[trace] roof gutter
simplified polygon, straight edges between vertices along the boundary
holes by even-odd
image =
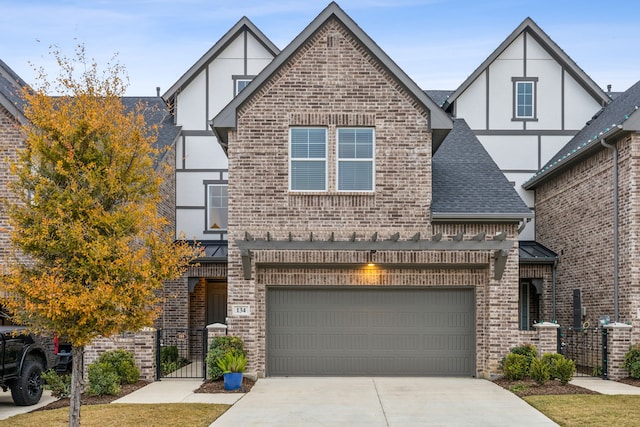
[[[436,212],[432,212],[431,219],[434,222],[513,222],[518,222],[530,220],[533,218],[533,213],[478,213]]]
[[[606,143],[605,138],[601,138],[599,141],[602,146],[607,148],[612,151],[613,159],[613,190],[613,228],[614,274],[614,315],[615,323],[619,323],[619,246],[618,242],[619,238],[619,200],[618,191],[619,187],[618,180],[618,151],[615,145]]]

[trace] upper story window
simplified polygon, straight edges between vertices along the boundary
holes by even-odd
[[[512,78],[514,86],[514,103],[513,120],[536,120],[536,94],[537,78]]]
[[[324,128],[290,128],[290,181],[289,186],[292,191],[327,191],[327,130]]]
[[[207,218],[206,231],[223,231],[228,229],[228,184],[207,184]]]
[[[337,128],[337,187],[338,191],[374,191],[374,130],[371,128]]]
[[[233,76],[232,76],[234,87],[234,97],[240,93],[249,83],[253,80],[254,76],[242,75],[235,75]]]

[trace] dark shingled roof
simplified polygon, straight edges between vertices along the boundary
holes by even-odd
[[[442,108],[444,104],[448,99],[454,92],[453,90],[423,90],[436,104]]]
[[[625,124],[632,115],[638,115],[637,111],[640,105],[640,80],[622,94],[614,99],[605,107],[598,112],[554,157],[539,171],[522,186],[527,189],[532,189],[547,179],[578,161],[584,156],[603,148],[600,143],[601,138],[610,136],[614,133],[625,129]]]
[[[532,217],[531,211],[525,204],[515,190],[513,186],[506,178],[463,119],[455,119],[453,128],[433,158],[432,187],[433,191],[432,214],[434,220],[458,219],[519,220]]]
[[[144,106],[143,111],[147,125],[158,125],[158,132],[156,146],[162,153],[173,144],[179,134],[181,127],[174,124],[173,118],[164,100],[160,97],[122,97],[122,103],[128,109],[134,109],[140,103]],[[161,155],[156,161],[156,167],[163,156]]]
[[[0,105],[2,105],[13,114],[22,116],[24,112],[24,100],[22,99],[21,90],[27,85],[7,64],[0,60]]]

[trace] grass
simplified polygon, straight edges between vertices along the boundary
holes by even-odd
[[[640,396],[632,395],[545,395],[523,397],[524,400],[551,419],[562,426],[602,426],[631,427],[640,425]]]
[[[81,426],[86,427],[122,427],[135,426],[156,427],[208,426],[228,409],[230,405],[192,403],[173,403],[169,404],[110,404],[81,406]],[[0,421],[0,426],[25,427],[41,426],[54,427],[61,427],[68,426],[69,408],[40,411],[19,415]]]

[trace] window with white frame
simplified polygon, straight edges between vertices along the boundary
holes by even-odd
[[[374,128],[337,128],[337,187],[338,191],[374,191]]]
[[[207,231],[225,231],[228,227],[228,184],[207,184]]]
[[[237,79],[233,81],[235,85],[234,92],[234,96],[241,92],[252,80],[250,79]]]
[[[513,116],[515,120],[536,120],[536,92],[537,78],[513,78],[512,80],[514,84],[514,109]]]
[[[290,128],[290,190],[295,191],[327,191],[327,130],[324,128]]]

